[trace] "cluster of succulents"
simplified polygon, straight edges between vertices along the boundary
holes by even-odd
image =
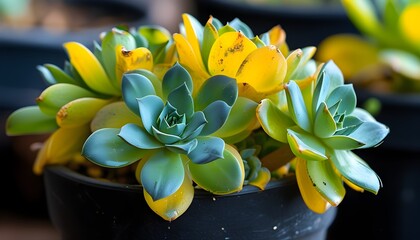
[[[362,36],[353,34],[339,34],[328,37],[320,44],[317,57],[321,61],[333,59],[343,72],[347,80],[374,91],[391,92],[420,92],[420,33],[416,25],[420,18],[420,1],[416,0],[410,1],[386,0],[380,1],[366,0],[342,0],[343,5],[351,21],[362,34]]]
[[[195,188],[200,188],[217,195],[222,195],[240,191],[245,184],[253,185],[263,190],[269,181],[284,175],[296,175],[299,188],[308,207],[316,212],[323,213],[332,205],[337,206],[345,195],[343,182],[356,189],[377,193],[381,185],[380,180],[364,161],[350,150],[377,146],[389,132],[388,128],[377,122],[365,111],[356,107],[356,96],[351,85],[345,85],[340,71],[334,63],[317,64],[312,58],[316,48],[310,47],[290,51],[285,40],[285,32],[278,26],[258,36],[244,23],[237,18],[223,26],[216,18],[211,17],[204,26],[189,14],[184,14],[180,32],[172,36],[163,28],[146,26],[131,30],[120,27],[101,35],[101,44],[95,43],[94,53],[77,43],[65,43],[70,60],[63,70],[51,64],[38,67],[45,80],[51,84],[37,99],[37,105],[19,109],[9,117],[6,128],[9,135],[52,133],[38,154],[34,170],[39,174],[46,165],[90,162],[110,170],[132,166],[132,173],[143,188],[146,201],[153,211],[166,220],[174,220],[185,212],[193,200]]]

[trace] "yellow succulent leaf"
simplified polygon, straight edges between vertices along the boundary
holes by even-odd
[[[208,68],[211,75],[225,75],[230,77],[235,78],[239,69],[244,62],[244,61],[250,53],[257,49],[257,46],[253,42],[240,32],[229,32],[220,36],[214,43],[210,51],[208,62]],[[265,67],[261,70],[266,70],[269,68]]]
[[[267,184],[270,180],[271,179],[271,175],[270,171],[266,168],[261,168],[258,173],[257,177],[251,181],[250,180],[249,184],[257,187],[262,190],[264,190]]]
[[[354,190],[360,192],[364,192],[364,189],[354,184],[348,180],[346,178],[342,177],[343,181],[350,187]]]
[[[63,106],[57,113],[56,118],[57,124],[61,127],[75,127],[86,124],[90,123],[93,118],[97,112],[103,107],[111,101],[102,99],[95,98],[81,98],[70,102]]]
[[[128,123],[133,123],[140,124],[141,122],[140,117],[133,113],[122,100],[118,102],[114,102],[107,105],[97,111],[95,111],[95,115],[90,124],[91,132],[104,128],[120,128]]]
[[[313,185],[313,183],[309,177],[306,164],[306,160],[297,158],[296,165],[296,175],[298,186],[300,190],[303,199],[306,205],[313,211],[317,213],[321,214],[327,211],[331,205],[322,196],[316,189]]]
[[[348,34],[332,35],[319,44],[317,55],[317,59],[322,62],[326,62],[332,59],[341,70],[345,78],[348,79],[365,69],[377,63],[378,63],[378,49],[358,36]]]
[[[236,77],[238,84],[242,84],[245,83],[251,85],[257,92],[264,93],[273,93],[273,91],[279,89],[282,84],[287,72],[287,64],[286,60],[281,52],[273,45],[269,45],[255,50],[250,53],[243,62],[237,72]]]
[[[400,28],[405,37],[412,43],[417,45],[418,47],[420,44],[420,27],[419,29],[418,24],[420,21],[420,3],[416,3],[418,4],[411,4],[406,8],[405,8],[401,14],[399,21]]]
[[[194,18],[188,14],[183,14],[182,16],[185,29],[186,38],[190,45],[196,57],[201,60],[203,58],[201,57],[200,44],[198,34],[194,29],[193,24]],[[205,69],[204,65],[202,61],[198,61],[198,62],[203,69]]]
[[[68,53],[69,57],[71,63],[80,75],[86,84],[92,89],[98,92],[109,95],[120,95],[119,90],[114,87],[111,82],[104,69],[99,61],[90,50],[81,44],[76,42],[69,42],[64,44],[64,47]]]
[[[164,219],[168,221],[172,221],[179,217],[187,210],[191,203],[193,199],[194,195],[194,189],[192,183],[187,174],[186,174],[183,182],[179,189],[173,194],[165,198],[157,200],[158,201],[153,201],[152,197],[144,190],[144,196],[147,203],[152,210],[157,214]]]
[[[82,147],[85,141],[91,133],[88,125],[83,125],[76,128],[61,128],[56,131],[47,139],[42,148],[38,153],[38,154],[33,167],[34,174],[42,174],[43,169],[46,165],[57,164],[65,164],[75,159],[80,158],[81,154]]]
[[[210,76],[205,69],[202,63],[202,59],[197,56],[189,43],[183,35],[176,33],[173,37],[175,42],[180,64],[187,69],[192,76],[195,90],[198,90],[204,81],[210,77]]]
[[[116,71],[117,81],[119,81],[118,86],[121,86],[122,76],[125,72],[137,69],[145,69],[152,72],[153,66],[153,58],[152,54],[149,49],[143,47],[134,49],[130,51],[126,50],[123,46],[120,45],[116,47],[116,54],[117,58],[116,65]]]

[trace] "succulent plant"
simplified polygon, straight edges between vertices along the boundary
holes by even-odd
[[[369,168],[367,164],[354,154],[350,150],[377,146],[390,131],[387,127],[373,119],[371,115],[365,111],[356,107],[356,97],[352,85],[344,83],[343,77],[340,71],[333,62],[327,62],[320,70],[315,81],[301,90],[295,81],[290,81],[285,87],[285,93],[287,101],[286,109],[278,105],[269,99],[264,99],[258,107],[257,114],[263,128],[271,137],[281,142],[287,143],[296,157],[296,175],[301,193],[308,207],[314,211],[320,213],[325,212],[330,205],[337,206],[342,200],[345,194],[345,189],[343,185],[343,180],[355,188],[377,193],[382,184],[374,171]]]
[[[376,1],[370,0],[342,0],[343,5],[350,19],[363,35],[338,34],[328,37],[319,46],[317,57],[320,61],[334,60],[343,72],[346,79],[358,85],[374,91],[391,92],[420,92],[420,86],[420,36],[416,25],[419,20],[420,12],[420,0],[409,1],[387,0]]]
[[[103,128],[93,133],[87,140],[83,148],[83,155],[97,164],[108,167],[122,167],[141,160],[139,164],[139,179],[145,190],[146,199],[151,199],[149,206],[167,220],[173,220],[180,216],[186,209],[185,204],[192,201],[179,201],[180,206],[174,203],[162,210],[160,205],[156,210],[154,202],[167,198],[173,198],[179,191],[187,192],[179,188],[192,188],[190,177],[200,187],[216,194],[225,194],[241,190],[243,183],[243,164],[241,158],[232,147],[225,148],[225,143],[221,138],[210,136],[224,124],[237,97],[237,88],[235,80],[221,75],[210,77],[199,89],[195,98],[192,97],[193,87],[192,80],[188,72],[179,64],[175,64],[163,77],[161,89],[162,95],[158,95],[153,83],[145,76],[135,72],[126,73],[123,78],[122,88],[123,98],[127,106],[140,117],[141,122],[135,123],[128,123],[120,128]],[[187,199],[192,198],[192,193]],[[186,180],[189,184],[183,184]]]
[[[142,69],[146,71],[151,71],[158,66],[170,63],[163,61],[159,62],[154,59],[152,53],[148,48],[138,46],[136,38],[143,37],[141,44],[149,46],[153,43],[151,34],[166,36],[166,41],[162,41],[161,46],[154,53],[159,56],[165,55],[167,46],[170,42],[170,36],[167,31],[160,28],[148,27],[142,27],[137,34],[133,35],[123,29],[115,28],[103,34],[101,47],[95,43],[95,49],[93,53],[86,47],[76,42],[65,43],[64,47],[68,54],[70,62],[66,62],[65,68],[61,69],[55,65],[47,64],[37,67],[43,78],[50,86],[43,91],[36,101],[38,106],[31,106],[20,109],[11,114],[8,119],[6,129],[8,135],[17,135],[47,133],[52,133],[39,153],[33,170],[38,174],[42,173],[43,167],[48,164],[63,164],[70,161],[77,161],[81,160],[80,153],[84,142],[91,132],[90,123],[97,112],[105,106],[121,98],[121,77],[124,72],[134,69]],[[167,61],[172,60],[169,56]]]

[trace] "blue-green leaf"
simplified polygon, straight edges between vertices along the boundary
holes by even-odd
[[[335,63],[331,60],[330,60],[322,66],[320,72],[324,72],[327,77],[328,75],[328,77],[330,81],[329,92],[331,92],[331,91],[339,86],[342,86],[344,83],[344,79],[343,75],[341,71]]]
[[[339,150],[348,150],[360,148],[364,146],[365,144],[357,139],[355,139],[351,137],[343,135],[335,135],[323,139],[323,142],[331,148]]]
[[[188,154],[189,159],[196,164],[204,164],[212,161],[219,158],[223,158],[223,152],[225,147],[225,143],[224,142],[221,138],[215,137],[199,137],[197,138],[198,142],[198,145],[189,153]]]
[[[318,110],[319,105],[323,102],[325,102],[328,95],[329,91],[330,80],[328,75],[325,75],[325,72],[321,72],[318,77],[317,80],[316,87],[313,94],[312,105],[313,112],[316,113]]]
[[[185,142],[178,142],[173,144],[169,144],[165,145],[166,148],[176,153],[183,154],[185,155],[190,153],[192,151],[197,147],[198,141],[197,139],[193,139],[193,140]]]
[[[145,164],[142,169],[141,174],[141,182],[147,193],[149,193],[154,201],[164,198],[176,192],[182,184],[184,177],[185,172],[183,164],[179,154],[168,151],[159,151],[146,160]]]
[[[137,98],[141,98],[150,95],[154,95],[155,91],[153,86],[149,79],[139,74],[132,73],[128,73],[123,75],[122,84],[122,95],[125,102],[128,107],[132,111],[136,114],[139,114],[139,107],[138,103]]]
[[[164,107],[164,104],[162,100],[158,97],[153,95],[150,95],[139,99],[137,99],[139,108],[140,116],[142,120],[143,125],[147,132],[151,133],[152,135],[152,128],[156,123],[156,122]]]
[[[238,90],[236,80],[232,78],[225,76],[221,75],[213,76],[206,80],[199,90],[195,99],[195,103],[198,109],[201,110],[217,100],[221,100],[225,102],[230,106],[234,104],[238,96]]]
[[[332,91],[328,97],[326,103],[329,107],[332,106],[338,102],[341,101],[337,111],[338,114],[346,113],[347,114],[351,114],[355,108],[356,107],[357,101],[356,95],[354,91],[353,85],[349,84],[339,86]]]
[[[83,148],[82,153],[85,157],[96,164],[101,166],[117,168],[129,165],[139,160],[145,155],[145,151],[129,144],[118,136],[119,128],[105,128],[97,131],[90,135],[84,144]]]
[[[286,94],[289,111],[292,118],[298,126],[308,132],[312,132],[312,127],[306,107],[303,96],[299,87],[296,83],[295,81],[290,81],[286,86]]]
[[[327,105],[323,101],[319,106],[317,111],[316,112],[314,123],[314,134],[319,137],[322,138],[329,137],[333,135],[337,129],[336,124],[333,117],[329,111]]]
[[[135,147],[142,149],[155,149],[163,147],[162,143],[161,143],[146,131],[146,130],[139,126],[135,124],[130,123],[123,126],[118,134],[121,138],[123,138],[126,142]]]
[[[181,115],[185,114],[187,118],[190,118],[194,112],[194,101],[192,97],[191,93],[188,89],[187,85],[184,83],[169,93],[167,101],[175,108],[177,112]]]
[[[167,96],[175,89],[184,84],[187,86],[190,92],[193,92],[193,86],[192,79],[188,71],[178,63],[174,63],[176,64],[168,70],[164,76],[162,82],[162,88],[163,94],[164,99],[167,99]]]
[[[378,122],[375,121],[371,122],[364,122],[355,130],[348,136],[366,144],[359,148],[369,148],[377,145],[380,144],[390,131],[388,127]]]
[[[237,31],[241,31],[246,37],[251,39],[252,38],[254,37],[254,34],[252,30],[248,25],[243,22],[238,18],[236,18],[229,22],[229,25],[236,29]]]
[[[309,134],[304,132],[297,129],[293,130],[288,128],[287,133],[288,131],[287,137],[290,147],[295,156],[299,157],[306,160],[314,160],[319,161],[327,159],[326,150],[322,143],[319,139]]]
[[[166,145],[167,144],[172,144],[181,140],[181,137],[176,135],[171,134],[160,131],[156,128],[153,125],[152,127],[152,132],[155,138],[160,142]]]
[[[374,171],[361,159],[355,154],[350,151],[335,151],[331,158],[337,170],[349,181],[357,186],[375,194],[379,191],[381,184],[380,180]]]
[[[190,119],[189,119],[186,127],[182,135],[180,136],[185,140],[189,140],[198,136],[201,132],[207,121],[203,112],[199,111],[197,113],[196,111]]]
[[[226,121],[231,109],[232,108],[223,101],[215,101],[206,107],[203,111],[204,114],[207,121],[207,123],[204,127],[200,134],[202,136],[210,135],[211,134],[217,131]]]

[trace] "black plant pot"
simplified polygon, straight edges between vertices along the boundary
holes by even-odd
[[[206,0],[195,0],[198,19],[203,23],[208,20],[209,15],[216,17],[224,23],[233,20],[234,16],[246,23],[254,30],[254,34],[260,34],[267,31],[276,25],[281,25],[286,32],[286,40],[291,49],[301,48],[308,46],[316,46],[327,37],[333,34],[340,33],[356,33],[358,32],[349,20],[342,6],[338,4],[319,5],[309,6],[295,6],[276,4],[268,5],[256,3],[252,4],[244,1]]]
[[[357,152],[375,171],[381,178],[384,186],[379,192],[378,196],[366,193],[348,192],[346,198],[340,206],[336,220],[331,228],[331,235],[341,239],[342,232],[352,228],[356,231],[347,231],[347,239],[355,239],[362,233],[366,239],[417,239],[420,234],[420,229],[418,223],[418,217],[420,213],[420,207],[418,203],[420,199],[420,143],[419,139],[420,133],[420,95],[380,94],[357,89],[357,94],[361,106],[369,99],[376,98],[381,102],[382,106],[381,110],[375,118],[389,127],[390,131],[383,144],[376,148],[363,150]]]
[[[294,177],[287,178],[281,181],[270,183],[265,191],[260,191],[253,187],[245,187],[242,192],[226,196],[215,196],[201,190],[197,190],[191,206],[181,217],[172,222],[165,221],[155,214],[148,206],[143,197],[142,188],[137,185],[125,185],[100,181],[79,174],[61,166],[55,166],[47,168],[44,174],[50,217],[54,225],[64,239],[212,239],[250,239],[254,240],[263,239],[325,239],[328,228],[334,219],[337,209],[331,209],[322,215],[316,214],[309,210],[304,203],[301,197]]]

